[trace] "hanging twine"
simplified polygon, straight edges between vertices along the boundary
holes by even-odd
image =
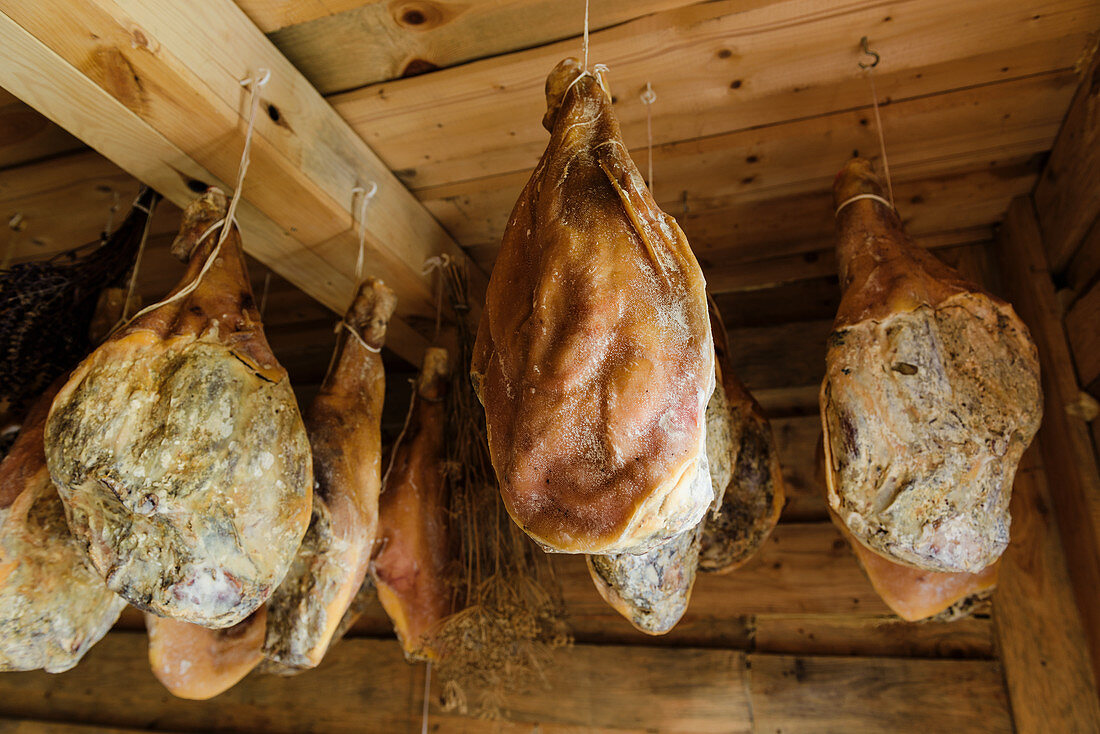
[[[440,271],[440,276],[438,279],[437,306],[435,329],[433,341],[438,341],[441,328],[441,322],[444,284],[443,275],[445,268],[451,264],[450,256],[444,253],[437,256],[431,257],[426,260],[422,269],[422,275],[426,276],[430,274],[434,271]]]
[[[179,300],[193,292],[216,260],[222,246],[235,223],[235,212],[240,199],[246,172],[250,161],[250,149],[260,98],[259,89],[267,84],[271,76],[270,70],[259,69],[259,80],[248,78],[240,82],[242,87],[250,87],[250,100],[247,129],[234,192],[227,211],[226,217],[212,224],[200,237],[196,243],[196,248],[221,226],[221,233],[213,249],[206,259],[199,273],[190,283],[175,294],[159,302],[142,309],[129,320],[132,321],[160,307]]]
[[[874,58],[870,64],[858,62],[858,66],[866,75],[869,83],[875,120],[875,124],[887,187],[889,200],[875,194],[864,193],[851,197],[840,204],[835,211],[836,217],[847,206],[856,201],[865,199],[878,201],[896,211],[885,141],[877,94],[874,81],[874,70],[881,60],[880,54],[870,49],[868,37],[864,36],[860,42],[864,54]]]
[[[137,203],[141,196],[140,192],[131,207],[142,211],[146,214],[146,218],[130,278],[120,318],[111,331],[115,330],[122,324],[126,322],[129,305],[134,293],[138,274],[143,254],[147,241],[156,204],[155,198],[151,207],[147,208]]]
[[[365,261],[366,221],[367,207],[379,189],[377,183],[372,181],[369,189],[357,186],[352,189],[353,203],[356,196],[361,196],[360,200],[357,232],[358,236],[358,251],[355,272],[356,287],[362,282]],[[346,330],[363,348],[372,353],[377,354],[381,352],[381,347],[376,348],[367,343],[357,329],[347,322],[345,316],[338,321],[334,330],[337,334],[342,329]]]
[[[585,0],[584,30],[583,37],[583,65],[584,71],[588,72],[589,29],[589,0]]]
[[[652,126],[652,106],[657,97],[650,83],[647,80],[646,87],[639,96],[646,109],[647,149],[648,173],[648,183],[651,195],[655,198],[653,182],[653,158],[652,149],[653,145]]]

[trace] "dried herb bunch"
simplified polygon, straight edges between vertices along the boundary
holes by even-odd
[[[440,655],[435,664],[437,677],[443,682],[445,706],[491,718],[501,711],[504,693],[537,685],[553,649],[571,643],[559,582],[547,558],[510,519],[503,506],[489,454],[484,415],[465,369],[454,370],[447,399],[446,468],[454,553],[459,562],[455,580],[458,612],[442,622],[435,636]],[[447,262],[442,269],[447,295],[458,321],[459,365],[469,365],[475,336],[468,322],[467,277],[461,266]]]
[[[131,267],[158,195],[147,187],[140,193],[127,217],[114,233],[104,233],[98,241],[60,253],[46,260],[19,263],[0,272],[0,414],[15,419],[21,417],[29,401],[38,395],[56,378],[73,367],[91,348],[89,329],[99,294],[103,289],[120,285]]]

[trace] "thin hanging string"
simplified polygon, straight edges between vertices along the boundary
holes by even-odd
[[[108,237],[113,230],[113,224],[115,213],[117,212],[119,204],[119,196],[118,192],[112,190],[113,202],[109,209],[106,223],[104,231],[104,238]]]
[[[197,248],[214,231],[221,227],[221,233],[214,247],[206,259],[198,275],[186,286],[173,295],[141,310],[130,319],[130,322],[160,307],[181,299],[193,292],[216,260],[222,245],[235,223],[235,211],[240,198],[245,176],[250,160],[250,149],[260,97],[258,92],[260,88],[267,84],[271,76],[270,70],[259,69],[259,80],[249,78],[240,82],[241,86],[249,87],[251,96],[247,129],[234,192],[228,208],[226,217],[214,223],[200,236],[193,249]]]
[[[879,54],[869,48],[869,37],[863,36],[860,42],[864,54],[874,59],[869,65],[859,61],[858,66],[866,73],[871,91],[877,134],[878,136],[890,203],[890,207],[894,208],[894,198],[882,123],[874,79],[874,70],[880,62],[881,58]]]
[[[259,311],[261,317],[264,315],[266,307],[271,279],[271,271],[268,271],[265,275],[260,302]]]
[[[441,323],[444,285],[444,269],[451,264],[450,256],[444,253],[437,256],[431,257],[426,260],[422,269],[422,275],[428,275],[435,270],[439,270],[437,300],[437,308],[435,328],[433,343],[438,342],[441,327]]]
[[[877,201],[893,209],[893,204],[886,199],[876,194],[868,193],[862,193],[851,197],[840,204],[835,211],[835,216],[839,216],[840,212],[851,203],[860,200],[872,200]]]
[[[137,278],[151,226],[151,222],[156,205],[155,198],[149,208],[140,205],[136,199],[131,208],[143,211],[147,215],[129,282],[120,318],[112,331],[122,324],[126,322],[129,305],[135,290]],[[139,200],[141,195],[139,192]]]
[[[421,734],[427,734],[428,730],[429,706],[430,696],[431,670],[432,664],[429,659],[426,664],[424,687],[424,692],[422,708],[422,717]]]
[[[358,219],[358,252],[355,273],[356,284],[361,283],[365,259],[366,223],[367,207],[377,192],[379,186],[373,180],[369,190],[357,186],[352,189],[353,198],[357,195],[361,195]]]
[[[653,155],[652,150],[653,146],[652,125],[652,106],[656,99],[656,95],[650,83],[648,81],[645,88],[639,97],[646,108],[647,149],[648,169],[648,182],[650,193],[655,198],[653,182]]]
[[[585,0],[584,30],[583,39],[583,69],[587,72],[589,67],[588,62],[589,57],[588,53],[589,47],[589,0]]]

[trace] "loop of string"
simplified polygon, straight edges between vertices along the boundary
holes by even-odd
[[[251,78],[240,81],[241,86],[250,88],[250,101],[246,133],[234,191],[225,217],[211,225],[200,237],[192,249],[192,252],[211,234],[220,227],[222,232],[196,277],[183,288],[169,297],[140,310],[128,321],[132,321],[160,307],[184,298],[196,289],[217,258],[221,247],[235,224],[235,212],[240,199],[245,176],[250,160],[250,150],[260,99],[259,88],[267,84],[271,77],[271,72],[267,69],[259,69],[258,81]]]
[[[647,181],[651,195],[655,196],[653,193],[654,189],[653,182],[653,157],[652,150],[653,146],[652,125],[652,106],[657,97],[649,81],[639,97],[646,108],[647,151],[648,169],[648,177]]]
[[[333,332],[338,333],[341,328],[345,330],[364,348],[369,352],[377,354],[381,352],[381,347],[373,347],[365,340],[356,328],[355,328],[344,319],[339,319]]]
[[[868,39],[865,35],[861,40],[861,45],[864,53],[875,58],[871,64],[858,63],[859,67],[863,70],[867,77],[872,95],[873,108],[884,171],[891,208],[894,208],[894,198],[882,123],[874,78],[874,70],[881,59],[880,55],[868,47]]]
[[[368,205],[378,191],[378,184],[372,180],[369,190],[359,186],[352,188],[353,200],[355,195],[361,195],[358,219],[358,252],[355,273],[356,284],[361,283],[365,254],[366,226],[366,214]]]
[[[892,203],[886,199],[876,194],[868,193],[861,193],[850,198],[841,203],[835,210],[835,216],[839,216],[840,212],[847,206],[855,201],[867,199],[877,201],[893,209],[895,208]]]

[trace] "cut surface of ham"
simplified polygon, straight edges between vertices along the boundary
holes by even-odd
[[[60,497],[48,474],[43,444],[43,431],[49,407],[63,380],[59,380],[38,400],[25,419],[20,434],[0,466],[0,626],[0,671],[43,669],[54,674],[72,668],[113,625],[127,602],[107,588],[99,574],[86,565],[84,549],[69,531]]]
[[[1027,329],[1009,305],[969,282],[908,238],[895,211],[882,201],[883,189],[868,160],[852,159],[838,175],[833,191],[839,207],[837,251],[843,295],[828,346],[821,400],[829,505],[859,542],[894,561],[931,571],[977,573],[997,559],[1009,541],[1009,498],[1018,461],[1038,428],[1042,410],[1037,351]]]
[[[149,642],[148,657],[154,676],[174,695],[180,698],[195,700],[209,700],[237,684],[263,660],[262,648],[266,621],[266,607],[262,606],[241,622],[225,629],[211,629],[171,619],[162,618],[146,613],[145,618]]]
[[[421,371],[416,381],[408,423],[397,445],[380,502],[379,551],[371,563],[371,573],[379,600],[393,624],[399,641],[409,659],[431,659],[437,656],[430,635],[447,616],[454,612],[455,587],[447,578],[448,566],[453,563],[444,472],[445,399],[449,377],[447,350],[432,348],[426,352]]]
[[[377,532],[381,457],[380,424],[385,388],[385,375],[380,352],[396,302],[395,294],[379,280],[369,279],[361,284],[344,320],[347,329],[354,329],[360,339],[342,329],[333,364],[305,418],[311,442],[315,482],[311,523],[289,571],[268,602],[265,657],[290,668],[310,668],[319,664],[344,614],[364,581]]]
[[[309,443],[287,376],[267,345],[247,277],[239,233],[234,225],[194,289],[187,291],[205,266],[221,232],[215,224],[226,216],[226,197],[213,188],[188,207],[172,251],[190,262],[183,280],[165,301],[129,322],[78,366],[55,400],[46,425],[45,439],[48,467],[66,508],[70,529],[85,546],[91,562],[112,589],[142,610],[210,627],[228,627],[241,621],[264,602],[285,574],[309,522],[312,484]]]
[[[490,282],[470,370],[486,413],[492,459],[507,510],[518,525],[545,548],[560,552],[602,554],[649,551],[697,524],[713,499],[705,447],[705,409],[714,386],[713,354],[702,273],[678,224],[657,207],[623,144],[603,71],[583,72],[577,60],[566,59],[551,72],[546,85],[548,110],[543,123],[551,132],[550,143],[513,209]]]
[[[733,371],[727,333],[716,304],[711,299],[709,304],[718,370],[719,385],[714,392],[725,395],[732,458],[727,484],[719,495],[716,508],[705,520],[699,553],[699,569],[706,572],[726,573],[742,565],[760,549],[778,521],[785,502],[785,488],[773,431],[762,409]]]

